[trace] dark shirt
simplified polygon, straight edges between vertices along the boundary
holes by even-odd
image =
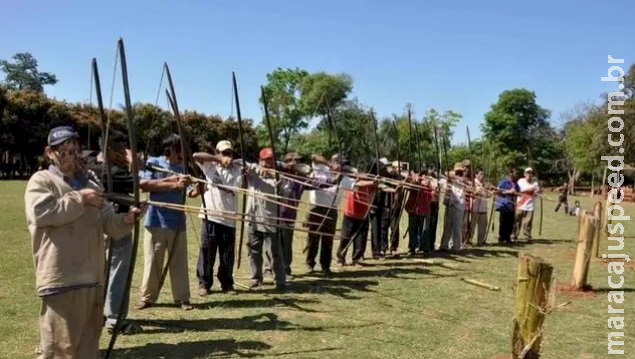
[[[110,192],[119,194],[130,195],[133,191],[133,179],[129,169],[116,166],[112,166],[111,169],[113,187]],[[95,173],[96,178],[107,191],[107,176],[104,172],[103,162],[99,162],[97,159],[97,152],[94,152],[88,155],[88,168]],[[125,204],[116,204],[115,209],[117,213],[124,213],[129,211],[129,206]]]
[[[496,195],[496,210],[502,212],[514,212],[516,200],[516,196],[504,195]],[[507,177],[499,182],[498,187],[501,191],[513,189],[520,192],[520,190],[516,182],[512,181]]]

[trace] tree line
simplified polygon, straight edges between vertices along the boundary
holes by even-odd
[[[275,145],[279,156],[293,150],[305,155],[318,152],[327,156],[341,151],[358,168],[365,171],[374,162],[377,152],[383,157],[409,163],[410,168],[451,169],[452,163],[469,158],[477,167],[484,170],[488,179],[493,182],[503,176],[507,168],[533,166],[542,180],[552,184],[582,180],[586,182],[601,174],[600,156],[612,153],[607,141],[607,103],[588,107],[567,118],[564,126],[556,130],[549,120],[552,113],[537,103],[535,93],[523,88],[504,91],[485,115],[480,128],[482,136],[467,143],[452,143],[453,133],[468,130],[456,128],[462,114],[451,110],[441,111],[433,108],[418,114],[409,103],[402,110],[387,117],[376,118],[371,107],[352,97],[353,79],[348,74],[311,73],[299,68],[277,68],[267,75],[263,90],[267,102]],[[89,103],[70,103],[47,98],[43,87],[57,83],[55,75],[39,71],[37,61],[30,53],[15,54],[12,61],[0,60],[0,68],[6,75],[0,87],[0,120],[2,164],[5,177],[10,172],[28,175],[43,161],[42,154],[48,131],[54,125],[71,124],[80,132],[84,148],[97,149],[100,133],[97,109]],[[238,146],[238,123],[234,118],[185,110],[182,115],[185,136],[190,140],[192,149],[210,151],[219,139],[229,139]],[[135,103],[133,110],[140,153],[152,154],[166,134],[177,132],[173,114],[149,103]],[[635,161],[633,147],[635,143],[635,101],[632,96],[635,85],[635,70],[632,66],[625,79],[624,113],[625,155],[627,164]],[[258,148],[271,145],[265,122],[246,119],[243,123],[245,151],[248,158],[254,159]],[[107,111],[113,127],[126,132],[123,112],[118,108]]]

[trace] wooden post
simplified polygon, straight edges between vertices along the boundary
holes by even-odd
[[[602,236],[603,216],[603,208],[602,202],[598,200],[595,202],[594,211],[594,216],[596,220],[596,224],[593,239],[593,257],[599,258],[600,254],[600,244]]]
[[[580,218],[579,232],[576,256],[574,266],[572,284],[572,288],[578,290],[582,290],[587,283],[587,278],[592,250],[593,238],[595,233],[596,221],[592,214],[585,211]]]
[[[603,198],[606,198],[607,194],[607,190],[605,184],[606,184],[606,180],[607,168],[606,166],[603,171],[602,182],[602,186],[601,193]]]
[[[519,256],[516,286],[516,302],[515,315],[513,321],[512,358],[516,359],[520,358],[531,359],[539,358],[542,335],[542,326],[547,309],[549,292],[551,284],[553,269],[552,265],[537,257],[521,252]]]
[[[603,242],[609,241],[608,240],[609,235],[608,228],[608,224],[612,224],[612,220],[609,219],[609,211],[608,213],[609,208],[612,204],[608,197],[606,199],[602,223],[603,221],[603,227],[601,230]]]

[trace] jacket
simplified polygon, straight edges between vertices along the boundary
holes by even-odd
[[[123,222],[124,214],[116,214],[112,206],[107,201],[101,209],[85,205],[81,194],[75,190],[59,175],[49,170],[37,171],[29,180],[25,193],[25,208],[27,224],[32,240],[32,248],[36,278],[36,286],[39,296],[69,288],[103,285],[105,270],[105,234],[115,239],[119,239],[130,233],[132,226]],[[84,188],[100,189],[99,185],[89,179]]]

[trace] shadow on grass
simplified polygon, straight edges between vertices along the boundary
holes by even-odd
[[[284,294],[289,294],[293,293],[298,294],[328,294],[347,299],[362,299],[362,297],[353,294],[357,291],[364,292],[372,292],[369,287],[378,285],[378,282],[373,280],[356,280],[354,281],[342,280],[341,273],[337,273],[330,277],[314,277],[312,276],[298,277],[292,282],[288,282]],[[256,294],[281,294],[274,288],[269,288],[249,292]]]
[[[320,302],[312,299],[286,298],[279,298],[275,297],[273,298],[258,299],[224,300],[220,299],[213,301],[202,303],[194,304],[195,308],[200,309],[225,308],[266,308],[273,307],[277,305],[282,305],[306,312],[315,312],[313,310],[302,307],[300,304],[315,304]],[[250,293],[248,291],[240,294]]]
[[[143,327],[143,331],[140,335],[163,333],[179,333],[188,331],[193,332],[207,332],[217,330],[243,330],[266,331],[292,331],[297,330],[311,332],[317,332],[328,331],[328,329],[346,329],[346,330],[377,326],[381,326],[385,323],[374,321],[370,321],[360,325],[342,325],[320,326],[304,326],[292,323],[287,321],[279,320],[275,313],[264,313],[253,315],[245,316],[241,318],[215,318],[190,320],[180,319],[143,319],[135,320],[135,322]]]
[[[270,349],[271,345],[258,341],[238,341],[231,339],[223,339],[221,340],[212,340],[188,342],[184,342],[176,344],[158,343],[152,343],[138,347],[117,349],[113,351],[113,357],[122,358],[172,358],[176,359],[197,358],[209,357],[211,355],[217,356],[222,355],[243,357],[245,358],[263,356],[264,354],[255,352]]]
[[[383,268],[366,267],[374,269],[348,269],[337,273],[335,280],[340,279],[349,279],[369,277],[385,277],[402,279],[400,278],[408,279],[408,277],[400,277],[400,275],[407,274],[430,275],[430,270],[424,267],[422,263],[413,262],[409,263],[402,262],[400,263],[393,263],[396,265],[387,266]]]
[[[635,292],[635,288],[618,288],[614,289],[610,288],[593,288],[593,290],[592,291],[596,293],[607,293],[611,291],[630,293]]]
[[[143,319],[135,320],[135,322],[144,327],[143,334],[148,334],[168,332],[200,331],[225,330],[252,330],[256,331],[277,330],[284,331],[300,329],[305,329],[287,321],[279,320],[275,313],[262,313],[264,314],[251,315],[240,318],[215,318],[188,320],[184,319],[156,319],[158,320]],[[318,330],[321,328],[309,328],[306,330]]]

